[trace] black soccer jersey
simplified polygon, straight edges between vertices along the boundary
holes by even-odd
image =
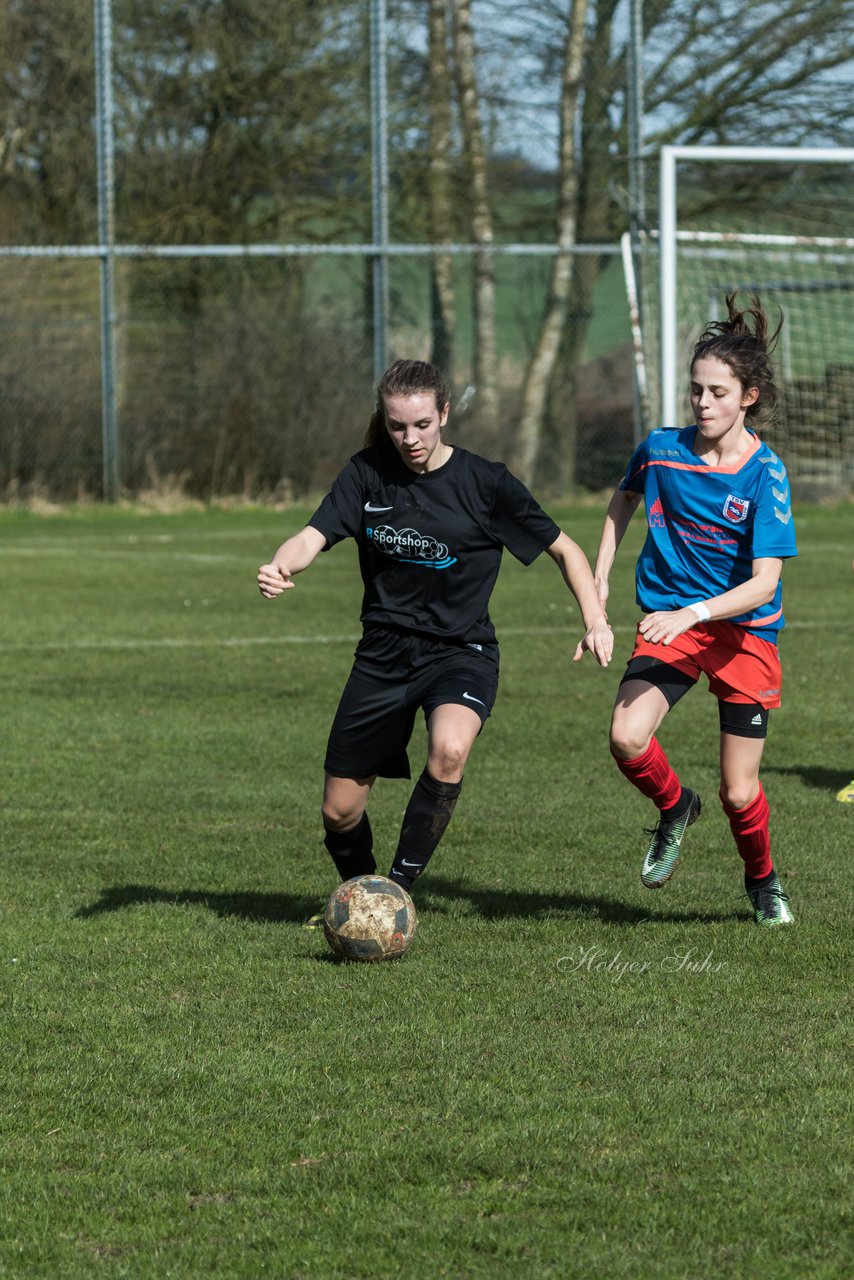
[[[329,548],[349,535],[357,540],[364,593],[361,617],[363,624],[391,625],[469,643],[493,643],[496,635],[487,609],[505,547],[526,566],[557,538],[561,530],[503,464],[488,460],[455,446],[447,462],[437,470],[414,474],[391,449],[366,449],[352,457],[308,523],[325,536]]]

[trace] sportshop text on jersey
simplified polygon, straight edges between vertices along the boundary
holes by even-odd
[[[364,594],[361,617],[364,624],[390,625],[468,643],[491,644],[496,639],[488,608],[505,547],[524,564],[530,564],[561,532],[522,483],[503,466],[455,446],[444,466],[422,474],[410,471],[391,447],[380,447],[355,454],[308,523],[325,535],[328,548],[350,536],[357,541]]]

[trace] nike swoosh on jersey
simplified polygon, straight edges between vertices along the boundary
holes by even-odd
[[[375,506],[369,502],[364,504],[365,511],[374,513],[391,511],[394,507],[390,506]]]

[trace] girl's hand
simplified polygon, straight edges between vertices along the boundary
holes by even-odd
[[[651,613],[645,616],[639,625],[639,633],[649,643],[667,645],[699,622],[697,615],[691,608],[686,607],[673,611],[660,611]]]
[[[586,651],[592,652],[600,666],[607,667],[613,654],[614,637],[611,628],[603,618],[588,629],[584,636],[577,646],[573,659],[574,663],[580,661]]]
[[[260,592],[265,598],[270,599],[276,598],[284,591],[295,585],[291,579],[290,574],[284,566],[273,563],[260,566],[257,576],[257,580]]]

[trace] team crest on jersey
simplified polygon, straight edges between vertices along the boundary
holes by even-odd
[[[727,497],[723,506],[723,516],[733,523],[741,523],[745,521],[747,517],[751,500],[739,497],[730,493]]]
[[[651,528],[655,527],[664,528],[666,523],[662,501],[659,496],[651,505],[648,512],[648,523]]]

